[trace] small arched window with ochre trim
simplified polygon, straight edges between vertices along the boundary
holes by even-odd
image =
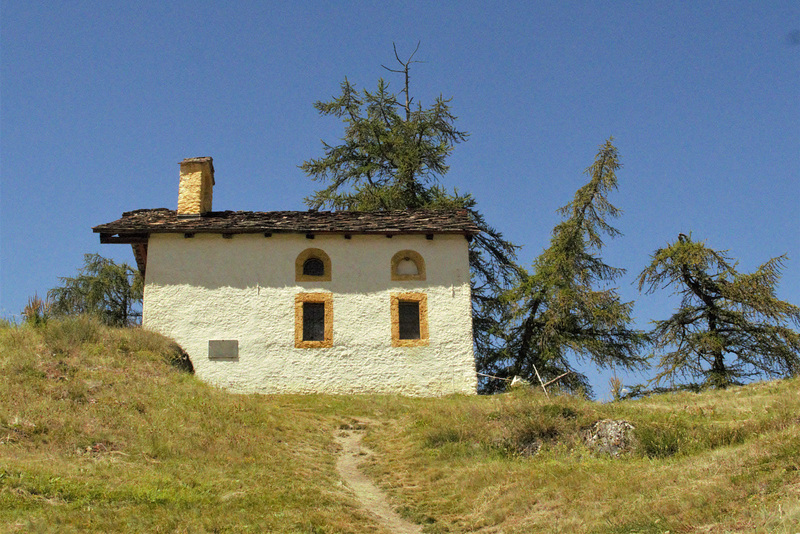
[[[319,281],[331,281],[331,261],[329,257],[323,250],[315,248],[309,248],[300,253],[297,257],[295,265],[296,277],[296,281],[300,282]]]
[[[424,259],[420,254],[412,250],[403,250],[398,252],[392,257],[391,264],[391,281],[426,280],[426,272]]]

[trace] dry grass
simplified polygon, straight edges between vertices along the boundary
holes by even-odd
[[[747,387],[701,394],[683,393],[636,401],[600,404],[566,396],[548,399],[535,390],[485,398],[455,398],[417,401],[413,410],[390,428],[383,427],[369,436],[371,446],[381,452],[369,471],[404,504],[407,515],[428,524],[427,532],[600,532],[607,533],[718,532],[800,532],[800,398],[797,380],[753,384]],[[581,432],[602,418],[624,419],[636,425],[637,449],[623,458],[598,457],[583,447]]]
[[[240,532],[335,533],[385,532],[362,510],[336,477],[334,430],[358,417],[372,420],[366,441],[377,453],[367,470],[396,500],[400,513],[424,525],[427,533],[598,532],[602,533],[723,532],[800,533],[800,397],[797,380],[759,383],[726,391],[667,395],[635,401],[599,404],[568,396],[547,399],[535,391],[518,391],[504,396],[416,399],[388,396],[282,396],[232,395],[206,385],[173,364],[180,358],[167,340],[139,329],[109,329],[79,317],[33,327],[0,324],[0,526],[1,532]],[[636,426],[638,449],[623,458],[598,457],[584,447],[580,433],[602,418],[626,419]]]
[[[169,364],[175,353],[164,338],[139,330],[113,330],[83,318],[49,322],[40,328],[8,327],[0,329],[0,446],[0,531],[19,532],[381,532],[372,521],[360,512],[335,475],[335,450],[330,437],[342,419],[321,400],[232,395],[205,385]]]

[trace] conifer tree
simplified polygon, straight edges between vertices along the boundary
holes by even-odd
[[[590,180],[577,191],[574,200],[559,210],[565,219],[554,228],[550,244],[534,262],[530,273],[524,273],[518,286],[504,295],[505,300],[512,303],[512,326],[507,333],[507,346],[495,354],[493,360],[487,363],[487,370],[499,376],[521,376],[534,382],[551,380],[568,371],[574,371],[561,381],[562,386],[575,391],[580,390],[590,394],[591,388],[585,375],[575,371],[571,361],[572,356],[590,360],[600,367],[618,366],[633,369],[644,363],[638,352],[647,340],[642,332],[629,328],[633,303],[622,303],[615,289],[605,287],[623,274],[624,270],[606,265],[599,256],[603,243],[602,235],[614,237],[620,232],[608,224],[607,219],[616,217],[621,213],[607,199],[607,193],[617,188],[616,172],[620,167],[618,152],[610,139],[601,146],[593,164],[585,172]]]
[[[84,254],[84,266],[75,277],[60,277],[63,286],[52,289],[48,292],[48,299],[51,303],[49,312],[53,315],[63,315],[86,314],[95,315],[106,324],[112,326],[127,326],[137,323],[142,314],[137,307],[141,304],[143,292],[143,281],[139,272],[126,264],[117,264],[113,261],[96,254]]]
[[[797,375],[800,371],[800,335],[790,328],[790,324],[800,325],[800,308],[778,299],[774,294],[785,256],[770,259],[751,274],[740,273],[725,251],[718,252],[681,233],[677,241],[655,252],[649,266],[643,270],[638,279],[640,292],[644,287],[649,294],[660,288],[672,287],[681,298],[680,306],[669,319],[655,321],[652,334],[659,357],[659,372],[653,381],[679,378],[700,379],[703,387],[725,387],[751,378]]]
[[[404,85],[399,95],[391,92],[388,83],[380,78],[376,90],[359,92],[346,78],[341,85],[341,94],[326,102],[316,102],[315,107],[321,115],[339,118],[345,123],[344,135],[339,144],[323,143],[324,156],[303,162],[300,168],[314,180],[326,186],[305,199],[309,208],[359,211],[425,209],[467,209],[482,232],[471,241],[469,251],[475,344],[479,363],[501,348],[503,339],[501,319],[505,316],[498,295],[509,287],[517,277],[516,246],[504,239],[501,233],[489,225],[478,210],[476,200],[470,194],[448,193],[439,181],[448,171],[447,159],[456,145],[467,140],[468,134],[455,127],[456,116],[450,110],[450,100],[440,96],[426,109],[411,96],[409,71],[416,51],[405,61],[401,60],[395,47],[395,56],[401,68],[388,70],[404,75]]]

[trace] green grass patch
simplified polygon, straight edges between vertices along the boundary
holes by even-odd
[[[206,385],[190,373],[187,358],[170,340],[141,329],[110,329],[86,318],[69,318],[35,326],[0,324],[0,527],[1,532],[188,532],[387,533],[341,484],[334,465],[338,454],[333,433],[367,419],[366,442],[377,454],[366,459],[366,472],[390,495],[402,515],[422,525],[425,533],[632,532],[795,532],[800,516],[800,399],[797,380],[767,382],[701,394],[684,392],[636,400],[602,404],[567,395],[546,396],[534,389],[487,397],[467,396],[421,399],[394,396],[236,395]],[[592,453],[584,443],[585,432],[601,419],[623,419],[635,426],[635,448],[617,459]]]

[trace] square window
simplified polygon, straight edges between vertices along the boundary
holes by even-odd
[[[398,305],[399,321],[399,339],[403,340],[410,339],[420,339],[419,306],[419,302],[415,301],[399,301]]]
[[[332,347],[333,321],[333,298],[331,293],[315,292],[317,293],[301,293],[295,296],[295,348],[327,348]]]
[[[324,303],[316,302],[303,302],[303,341],[324,341],[324,318]]]
[[[423,293],[410,293],[391,293],[391,316],[392,346],[397,347],[425,346],[429,344],[429,338],[427,316],[427,295]]]

